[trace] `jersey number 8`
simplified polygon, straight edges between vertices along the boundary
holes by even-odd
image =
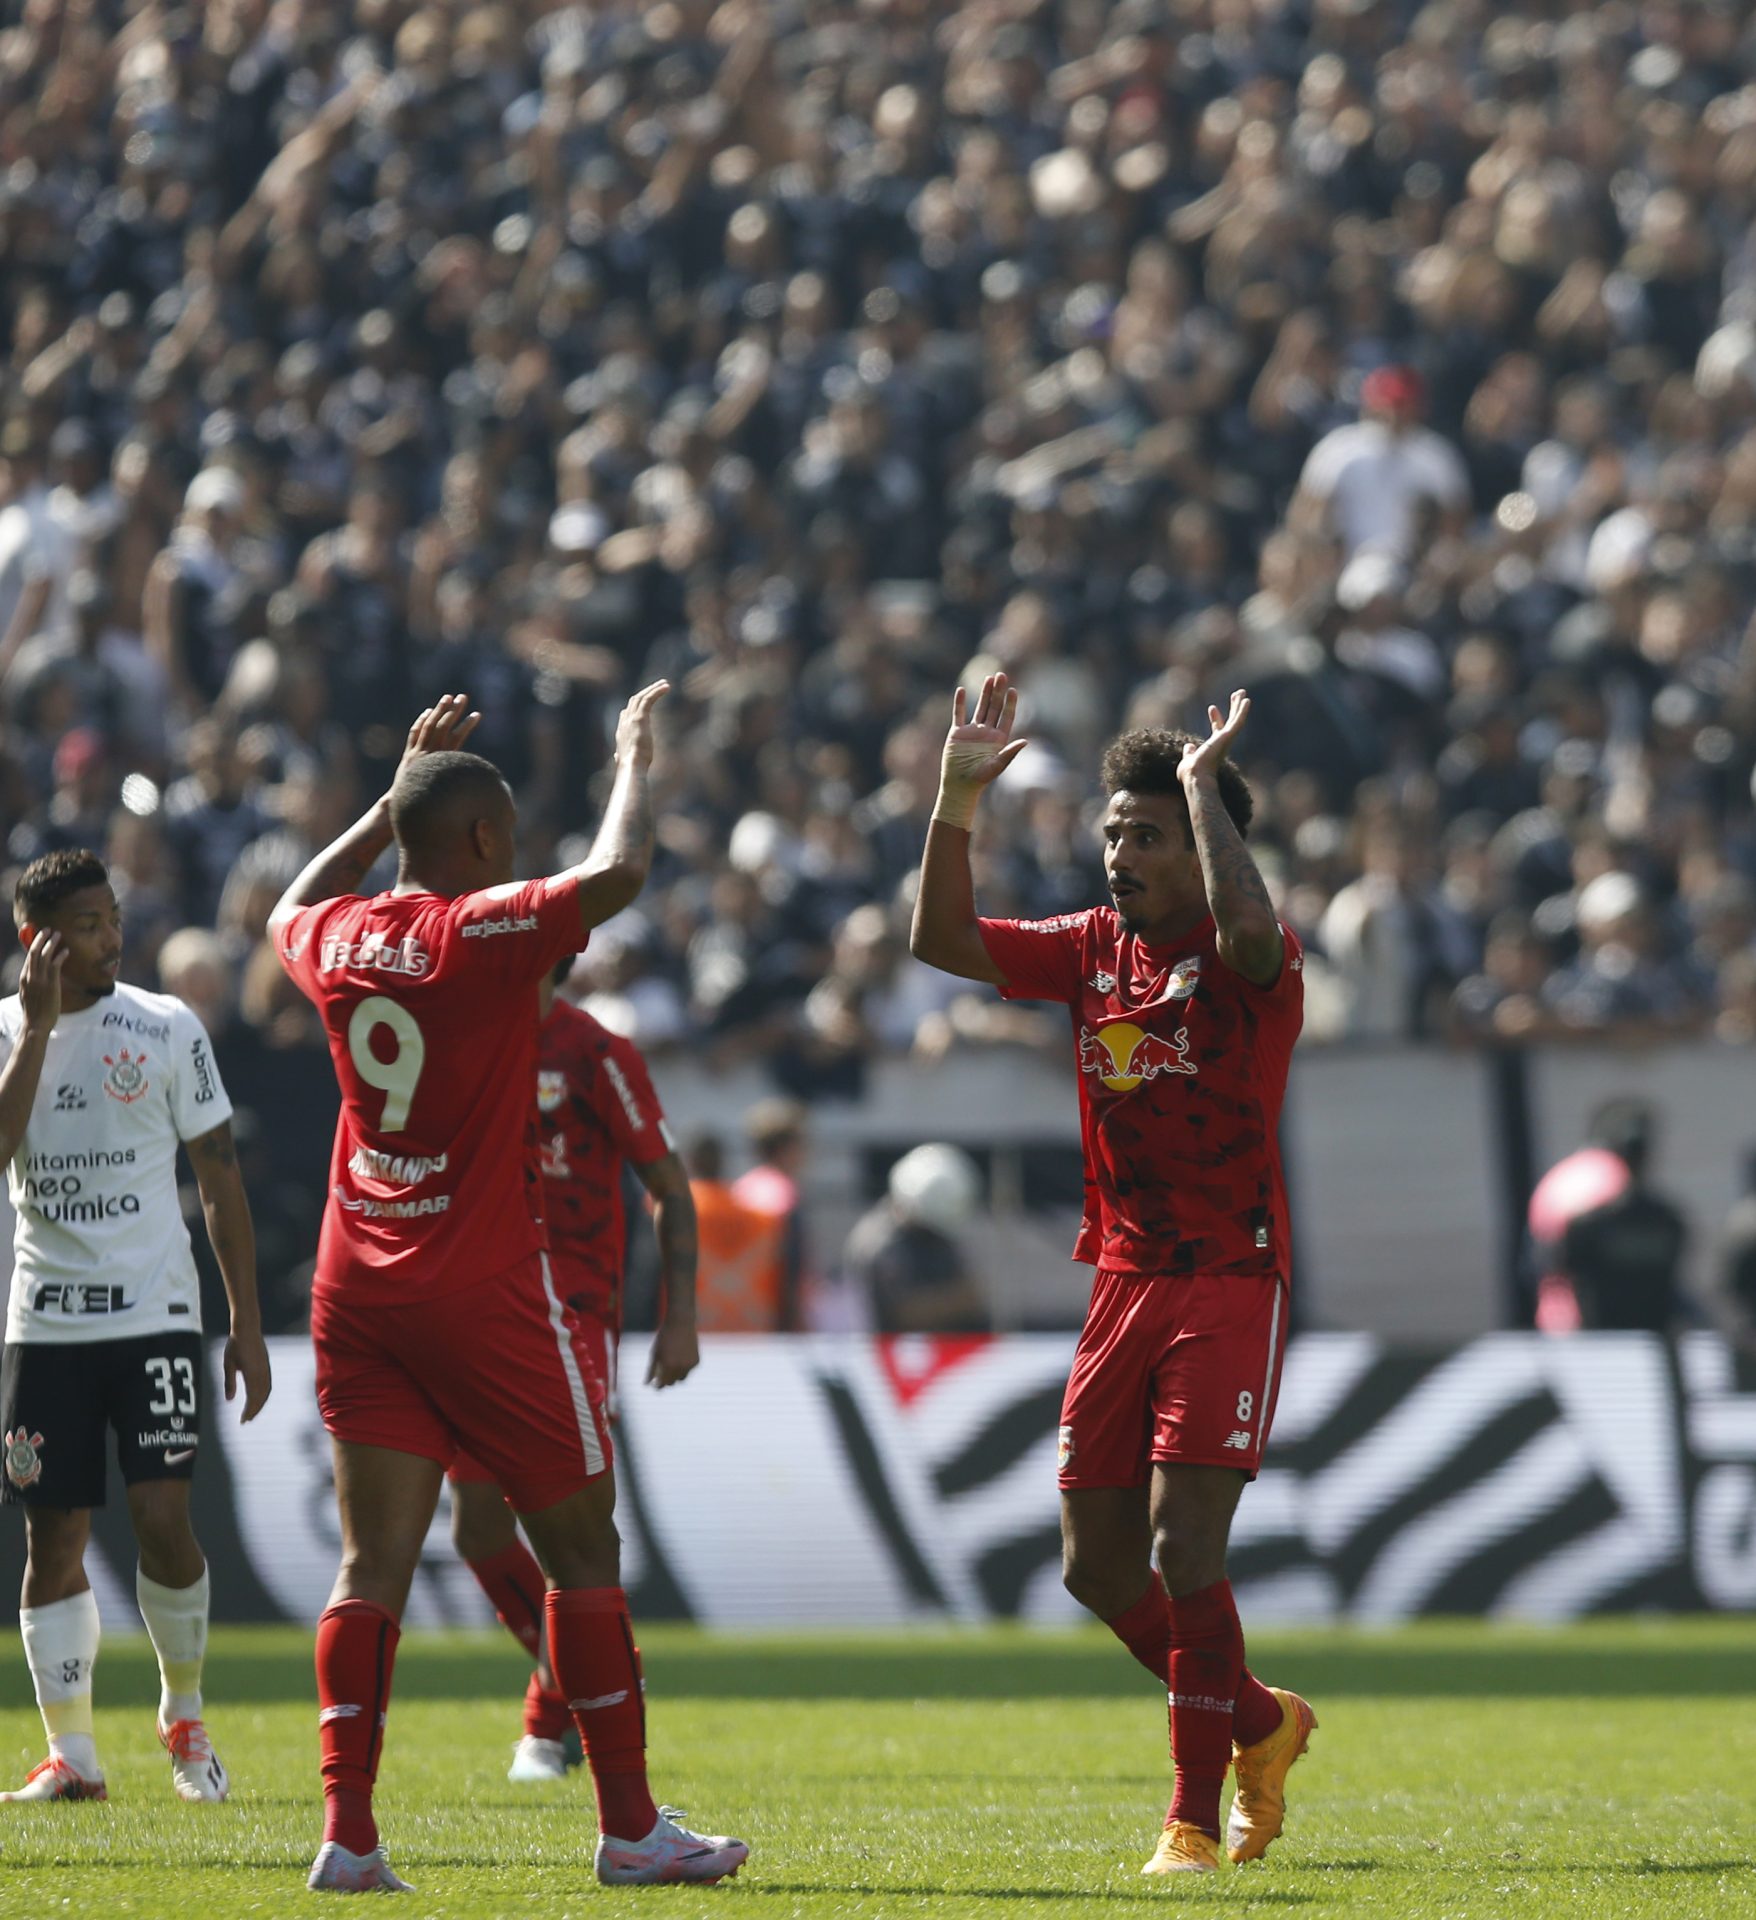
[[[361,1082],[386,1093],[379,1131],[387,1134],[401,1131],[407,1124],[414,1095],[424,1066],[425,1042],[416,1020],[404,1007],[388,997],[376,994],[361,1001],[351,1016],[348,1028],[349,1053]],[[380,1060],[370,1049],[375,1028],[388,1027],[396,1042],[396,1052],[389,1061]]]

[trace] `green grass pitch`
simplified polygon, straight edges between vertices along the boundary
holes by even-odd
[[[590,1878],[590,1786],[511,1787],[504,1778],[523,1674],[515,1648],[484,1636],[411,1637],[400,1654],[380,1813],[394,1862],[418,1889],[397,1908],[409,1920],[554,1920],[658,1905],[665,1915],[815,1920],[926,1914],[951,1920],[1182,1913],[1512,1920],[1756,1916],[1756,1627],[1724,1621],[1607,1623],[1549,1632],[1445,1623],[1397,1633],[1259,1634],[1251,1658],[1264,1677],[1309,1693],[1322,1727],[1293,1776],[1288,1831],[1263,1864],[1198,1879],[1142,1880],[1168,1792],[1163,1700],[1108,1636],[996,1630],[914,1636],[712,1637],[673,1628],[645,1633],[655,1793],[753,1844],[742,1876],[715,1889],[600,1890]],[[157,1682],[143,1641],[113,1642],[97,1664],[98,1730],[114,1797],[107,1805],[0,1809],[0,1915],[27,1920],[171,1920],[307,1914],[324,1905],[302,1888],[320,1828],[308,1639],[294,1631],[218,1632],[208,1670],[209,1719],[236,1786],[224,1808],[177,1804],[150,1726]],[[41,1753],[41,1734],[16,1646],[0,1674],[0,1763],[16,1780]]]

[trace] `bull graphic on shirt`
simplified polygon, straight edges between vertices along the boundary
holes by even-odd
[[[1096,1030],[1082,1029],[1080,1043],[1080,1072],[1094,1074],[1106,1088],[1119,1092],[1131,1091],[1143,1082],[1166,1073],[1190,1076],[1198,1074],[1198,1066],[1188,1058],[1190,1043],[1187,1028],[1180,1028],[1172,1038],[1147,1031],[1129,1022],[1116,1022]]]

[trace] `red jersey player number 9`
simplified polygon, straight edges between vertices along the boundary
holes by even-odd
[[[347,1033],[350,1057],[360,1081],[386,1095],[377,1131],[387,1134],[400,1132],[406,1127],[417,1087],[425,1064],[425,1041],[417,1021],[407,1009],[387,996],[373,995],[359,1002],[350,1019]],[[388,1061],[373,1051],[373,1035],[381,1028],[388,1028],[396,1040],[396,1051]]]

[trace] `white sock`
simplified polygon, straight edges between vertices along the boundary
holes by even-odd
[[[60,1757],[87,1779],[101,1778],[93,1731],[92,1706],[92,1671],[100,1645],[100,1618],[94,1594],[88,1589],[46,1606],[19,1609],[20,1628],[51,1755]]]
[[[206,1649],[210,1604],[210,1581],[205,1567],[198,1581],[185,1588],[172,1588],[157,1583],[137,1569],[137,1602],[160,1665],[162,1685],[160,1720],[166,1726],[180,1720],[199,1720],[202,1716],[201,1678]]]

